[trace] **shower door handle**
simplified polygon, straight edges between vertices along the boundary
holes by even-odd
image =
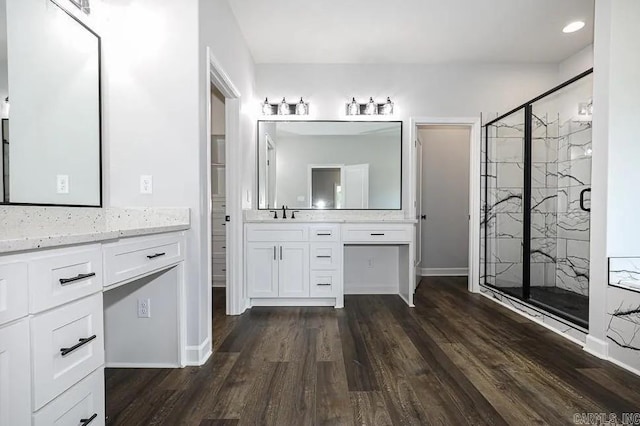
[[[589,188],[582,190],[580,193],[580,207],[583,211],[590,212],[590,208],[587,208],[585,205],[585,195],[587,192],[591,192],[591,188]]]

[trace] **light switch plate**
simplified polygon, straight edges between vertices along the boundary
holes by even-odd
[[[152,175],[141,175],[140,178],[140,193],[143,194],[152,194],[153,190],[153,184]]]
[[[69,176],[67,175],[57,175],[57,181],[56,185],[58,194],[68,194],[69,192]]]

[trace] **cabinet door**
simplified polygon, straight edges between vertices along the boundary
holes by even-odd
[[[31,392],[30,388],[31,380],[30,373],[29,320],[25,318],[14,324],[0,328],[0,425],[29,425],[31,412]]]
[[[309,243],[282,243],[279,248],[279,297],[309,297]]]
[[[259,298],[262,297],[278,297],[278,276],[277,245],[269,243],[247,243],[247,258],[246,262],[247,268],[247,284],[249,297]]]

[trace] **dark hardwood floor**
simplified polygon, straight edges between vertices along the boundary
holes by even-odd
[[[429,278],[422,281],[416,296],[416,308],[410,310],[398,296],[347,296],[344,310],[329,308],[255,308],[239,317],[224,317],[224,293],[214,292],[214,334],[215,352],[206,365],[198,368],[138,370],[107,369],[106,375],[108,425],[293,425],[485,425],[574,424],[574,415],[584,413],[620,413],[640,411],[640,378],[610,364],[592,357],[570,342],[481,296],[467,293],[465,281],[459,278]]]

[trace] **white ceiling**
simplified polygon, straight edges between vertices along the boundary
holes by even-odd
[[[594,0],[317,0],[228,0],[256,62],[261,63],[477,63],[538,62],[557,63],[577,52],[592,42]],[[577,33],[565,34],[561,31],[566,24],[577,19],[584,20],[587,26]]]

